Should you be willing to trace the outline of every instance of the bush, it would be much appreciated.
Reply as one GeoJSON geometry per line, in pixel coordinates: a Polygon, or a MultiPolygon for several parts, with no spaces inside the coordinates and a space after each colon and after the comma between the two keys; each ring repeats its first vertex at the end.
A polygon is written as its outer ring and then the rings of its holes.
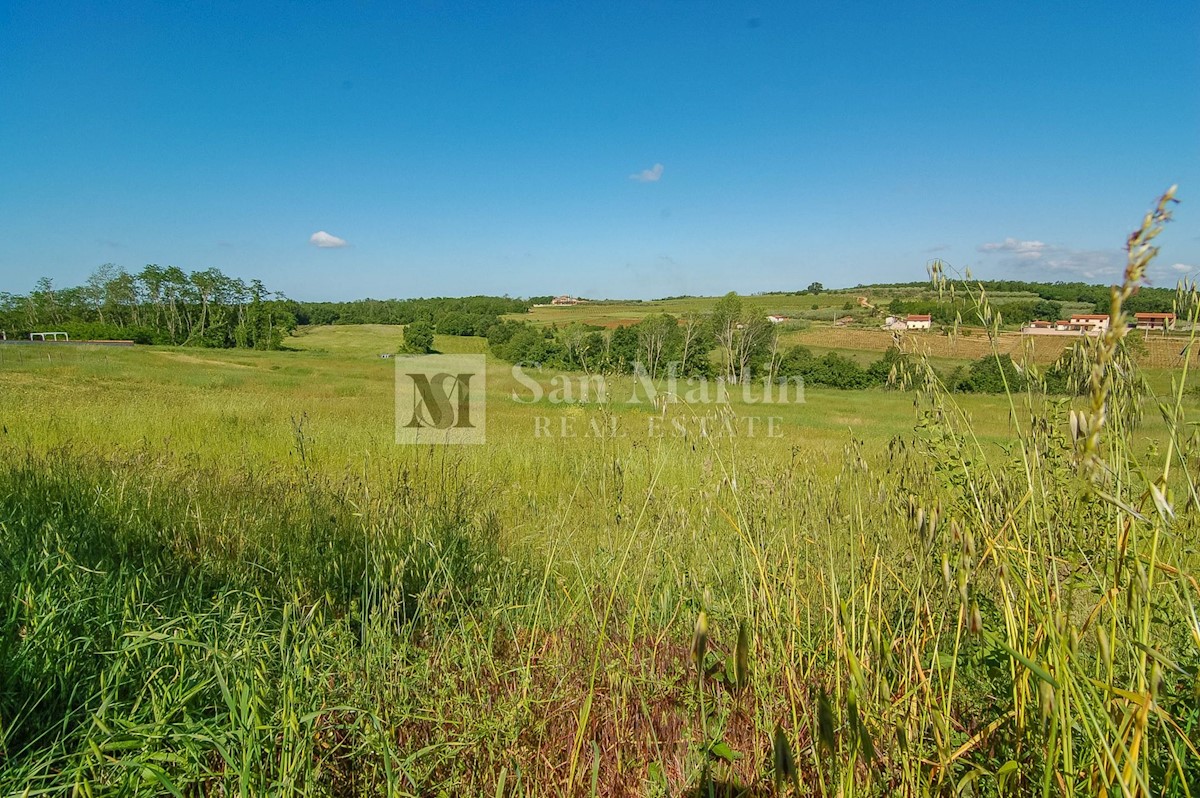
{"type": "Polygon", "coordinates": [[[998,356],[988,355],[973,362],[970,366],[967,374],[955,384],[950,386],[952,390],[963,392],[986,393],[1004,393],[1006,389],[1015,392],[1024,390],[1027,383],[1025,376],[1016,366],[1008,354],[998,356]]]}
{"type": "MultiPolygon", "coordinates": [[[[881,370],[872,365],[872,370],[865,369],[854,360],[831,351],[818,359],[807,348],[800,346],[793,346],[782,356],[777,371],[781,378],[801,377],[807,386],[817,386],[844,389],[859,389],[882,383],[884,379],[880,379],[875,375],[881,370]]],[[[881,369],[885,379],[890,367],[890,363],[881,369]]]]}
{"type": "Polygon", "coordinates": [[[405,326],[403,332],[403,350],[410,353],[422,354],[433,352],[433,344],[434,328],[430,323],[423,321],[415,321],[405,326]]]}

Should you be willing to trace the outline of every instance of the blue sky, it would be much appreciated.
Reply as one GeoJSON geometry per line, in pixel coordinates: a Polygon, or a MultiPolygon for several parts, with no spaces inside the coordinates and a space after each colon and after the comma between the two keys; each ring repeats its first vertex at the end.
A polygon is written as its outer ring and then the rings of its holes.
{"type": "Polygon", "coordinates": [[[1179,182],[1181,199],[1152,280],[1164,286],[1200,266],[1200,4],[1192,3],[936,3],[552,2],[492,3],[53,3],[0,1],[0,290],[26,292],[40,275],[74,285],[101,263],[216,268],[304,299],[446,295],[571,293],[598,298],[802,289],[815,279],[829,286],[921,278],[932,256],[985,277],[1106,281],[1117,274],[1124,237],[1162,189],[1179,182]]]}

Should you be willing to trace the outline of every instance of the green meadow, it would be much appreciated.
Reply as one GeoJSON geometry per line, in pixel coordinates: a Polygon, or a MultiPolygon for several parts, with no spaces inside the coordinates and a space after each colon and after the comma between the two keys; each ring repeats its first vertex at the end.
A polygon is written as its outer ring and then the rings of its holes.
{"type": "MultiPolygon", "coordinates": [[[[409,446],[395,443],[395,380],[401,336],[395,326],[306,327],[287,340],[288,351],[0,345],[0,794],[343,795],[1193,795],[1200,787],[1200,589],[1196,581],[1200,398],[1186,369],[1139,368],[1101,340],[1089,355],[1102,366],[1080,396],[947,394],[929,374],[898,375],[894,389],[805,391],[803,402],[628,402],[644,386],[615,376],[609,400],[534,403],[507,363],[489,360],[487,442],[478,446],[409,446]]],[[[591,323],[635,317],[635,308],[534,309],[539,320],[585,311],[591,323]]],[[[484,353],[484,339],[437,336],[439,352],[484,353]]],[[[969,362],[945,350],[932,359],[936,368],[969,362]]],[[[874,359],[874,348],[825,348],[874,359]]],[[[528,371],[549,392],[557,375],[528,371]]]]}

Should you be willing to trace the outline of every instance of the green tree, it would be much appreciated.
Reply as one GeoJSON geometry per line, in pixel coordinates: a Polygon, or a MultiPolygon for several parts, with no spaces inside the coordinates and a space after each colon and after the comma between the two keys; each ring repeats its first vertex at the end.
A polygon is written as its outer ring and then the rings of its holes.
{"type": "Polygon", "coordinates": [[[711,317],[713,334],[717,345],[722,349],[723,371],[727,377],[735,376],[734,359],[735,345],[742,312],[742,304],[740,298],[733,292],[729,292],[715,304],[711,317]]]}
{"type": "Polygon", "coordinates": [[[669,314],[649,315],[636,325],[638,344],[638,358],[651,378],[656,378],[669,361],[678,360],[682,337],[677,320],[669,314]]]}
{"type": "Polygon", "coordinates": [[[433,352],[434,327],[428,322],[424,321],[415,321],[403,327],[403,349],[407,352],[421,354],[433,352]]]}

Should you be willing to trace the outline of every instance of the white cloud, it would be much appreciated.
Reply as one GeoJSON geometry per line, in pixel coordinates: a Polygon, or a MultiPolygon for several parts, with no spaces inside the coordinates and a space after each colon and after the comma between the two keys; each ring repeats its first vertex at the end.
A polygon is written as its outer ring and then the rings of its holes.
{"type": "Polygon", "coordinates": [[[664,168],[661,163],[656,163],[652,168],[643,170],[629,176],[630,179],[639,182],[658,182],[663,174],[664,168]]]}
{"type": "Polygon", "coordinates": [[[1118,250],[1079,250],[1051,244],[1036,240],[1021,240],[1008,236],[1004,241],[981,244],[976,248],[981,253],[1003,255],[999,265],[1020,268],[1034,268],[1046,272],[1061,272],[1075,277],[1093,280],[1114,278],[1120,275],[1125,265],[1125,254],[1118,250]]]}
{"type": "Polygon", "coordinates": [[[1183,274],[1186,274],[1197,270],[1197,267],[1188,264],[1180,263],[1175,263],[1170,268],[1176,272],[1183,274]]]}
{"type": "Polygon", "coordinates": [[[1047,250],[1047,246],[1044,242],[1035,240],[1024,241],[1009,237],[1000,242],[995,242],[982,244],[977,248],[982,252],[1004,252],[1013,254],[1020,259],[1029,260],[1039,260],[1047,250]]]}
{"type": "Polygon", "coordinates": [[[1112,280],[1120,277],[1123,272],[1126,262],[1125,254],[1118,250],[1074,250],[1063,248],[1054,248],[1049,256],[1039,262],[1048,270],[1065,272],[1089,279],[1099,279],[1112,280]]]}
{"type": "Polygon", "coordinates": [[[319,248],[340,248],[349,246],[347,241],[339,237],[330,234],[324,231],[317,231],[310,238],[310,243],[319,248]]]}

